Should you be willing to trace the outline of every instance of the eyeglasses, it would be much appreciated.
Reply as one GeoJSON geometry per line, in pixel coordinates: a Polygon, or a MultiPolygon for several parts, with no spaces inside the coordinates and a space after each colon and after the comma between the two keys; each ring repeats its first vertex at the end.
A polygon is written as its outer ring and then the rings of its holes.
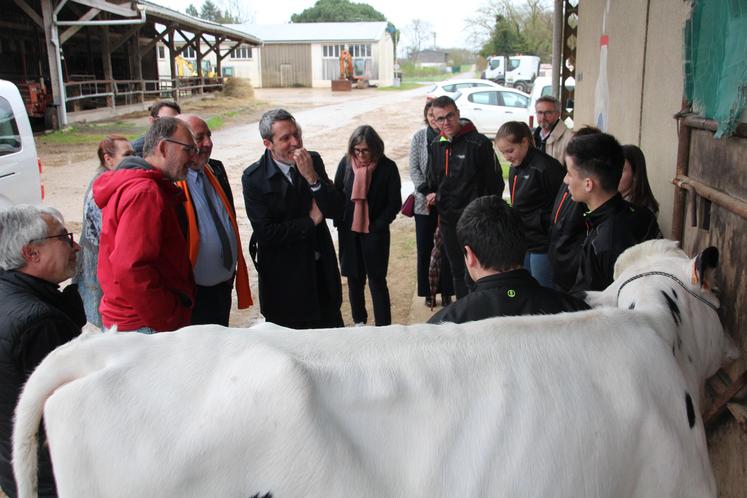
{"type": "Polygon", "coordinates": [[[367,148],[355,148],[354,146],[353,151],[355,155],[368,155],[370,152],[371,151],[367,148]]]}
{"type": "Polygon", "coordinates": [[[536,114],[539,115],[552,115],[558,113],[558,111],[553,110],[550,110],[546,111],[536,111],[536,114]]]}
{"type": "Polygon", "coordinates": [[[190,144],[180,142],[171,138],[165,138],[161,140],[168,142],[176,144],[181,145],[184,151],[191,155],[197,154],[199,152],[199,148],[197,146],[190,144]]]}
{"type": "Polygon", "coordinates": [[[50,236],[32,240],[31,242],[38,242],[50,239],[59,239],[64,238],[64,242],[71,248],[73,247],[74,243],[74,234],[70,232],[66,232],[61,234],[50,236]]]}
{"type": "Polygon", "coordinates": [[[454,112],[450,112],[444,116],[440,116],[435,118],[436,123],[442,123],[446,121],[450,121],[457,117],[457,114],[454,112]]]}

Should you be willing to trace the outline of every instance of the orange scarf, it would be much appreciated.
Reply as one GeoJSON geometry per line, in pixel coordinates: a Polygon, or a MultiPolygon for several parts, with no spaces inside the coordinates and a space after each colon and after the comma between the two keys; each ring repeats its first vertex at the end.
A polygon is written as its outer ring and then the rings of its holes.
{"type": "Polygon", "coordinates": [[[354,204],[353,218],[351,227],[351,231],[359,233],[369,233],[369,208],[367,198],[368,191],[370,187],[372,176],[377,165],[376,161],[366,166],[361,165],[359,161],[354,157],[351,165],[354,175],[353,183],[351,193],[351,200],[354,204]]]}
{"type": "MultiPolygon", "coordinates": [[[[238,309],[246,309],[253,304],[248,275],[248,269],[243,254],[241,241],[236,219],[230,204],[223,190],[209,165],[206,164],[204,170],[205,175],[219,196],[229,216],[237,242],[237,269],[235,282],[238,299],[238,309]]],[[[200,240],[199,229],[197,223],[196,213],[186,180],[176,182],[184,193],[185,197],[184,203],[188,224],[189,257],[193,268],[196,263],[199,251],[200,240]]]]}

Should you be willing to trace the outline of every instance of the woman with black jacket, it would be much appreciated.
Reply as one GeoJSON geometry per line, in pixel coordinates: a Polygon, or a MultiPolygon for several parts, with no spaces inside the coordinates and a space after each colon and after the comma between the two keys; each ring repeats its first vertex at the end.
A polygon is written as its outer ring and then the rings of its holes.
{"type": "Polygon", "coordinates": [[[384,143],[372,126],[364,125],[357,128],[350,137],[346,156],[340,161],[335,178],[335,187],[343,194],[344,207],[335,223],[338,229],[340,266],[341,274],[348,278],[348,290],[353,319],[356,325],[366,323],[368,316],[365,306],[364,289],[367,278],[373,303],[375,324],[379,326],[391,324],[391,310],[389,293],[386,279],[387,275],[390,246],[390,235],[389,226],[395,218],[401,206],[400,177],[396,164],[384,155],[384,143]]]}
{"type": "Polygon", "coordinates": [[[550,222],[553,203],[566,172],[558,161],[534,147],[532,133],[526,123],[515,121],[506,123],[498,130],[495,141],[496,147],[507,161],[511,163],[508,185],[512,207],[520,214],[528,244],[528,250],[523,265],[542,286],[553,288],[552,273],[548,256],[550,222]]]}

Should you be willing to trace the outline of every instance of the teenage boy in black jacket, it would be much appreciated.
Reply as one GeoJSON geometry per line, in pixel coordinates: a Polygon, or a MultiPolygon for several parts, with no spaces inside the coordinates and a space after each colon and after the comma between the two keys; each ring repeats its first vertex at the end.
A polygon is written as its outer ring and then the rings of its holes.
{"type": "Polygon", "coordinates": [[[589,309],[584,301],[556,290],[541,286],[522,265],[527,248],[527,242],[519,214],[498,196],[485,196],[472,201],[464,211],[457,224],[457,236],[464,253],[465,266],[476,286],[471,293],[442,310],[430,319],[428,323],[439,323],[444,322],[461,323],[499,316],[511,316],[537,314],[551,314],[589,309]]]}
{"type": "Polygon", "coordinates": [[[643,241],[662,237],[654,215],[647,209],[637,207],[624,200],[617,190],[625,159],[621,145],[612,135],[602,133],[573,138],[566,151],[567,174],[564,180],[574,201],[585,203],[589,210],[586,214],[587,235],[582,247],[577,278],[572,290],[573,293],[589,290],[601,291],[613,282],[614,265],[618,256],[628,248],[643,241]]]}

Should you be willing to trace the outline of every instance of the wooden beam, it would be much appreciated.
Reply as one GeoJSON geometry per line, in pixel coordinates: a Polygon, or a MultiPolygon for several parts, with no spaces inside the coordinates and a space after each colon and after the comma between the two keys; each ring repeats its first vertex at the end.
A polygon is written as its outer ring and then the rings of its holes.
{"type": "MultiPolygon", "coordinates": [[[[168,25],[166,29],[158,35],[146,45],[143,48],[143,52],[148,52],[154,48],[159,41],[163,41],[166,36],[168,35],[169,31],[174,25],[168,25]]],[[[163,42],[166,44],[168,42],[163,42]]]]}
{"type": "Polygon", "coordinates": [[[137,9],[126,7],[133,4],[136,2],[131,2],[123,3],[121,6],[105,0],[75,0],[76,3],[84,5],[127,18],[138,17],[140,14],[137,9]]]}
{"type": "Polygon", "coordinates": [[[14,3],[34,21],[40,28],[44,29],[44,23],[42,17],[30,6],[23,0],[14,0],[14,3]]]}
{"type": "Polygon", "coordinates": [[[134,35],[139,33],[140,25],[135,25],[128,30],[124,33],[122,33],[116,43],[112,44],[111,49],[112,53],[119,49],[123,45],[134,35]]]}
{"type": "MultiPolygon", "coordinates": [[[[86,27],[82,25],[75,25],[77,26],[72,26],[67,29],[59,36],[61,45],[63,44],[84,27],[86,27]]],[[[79,21],[88,21],[92,19],[98,15],[101,11],[95,8],[91,8],[84,14],[79,19],[79,21]]]]}

